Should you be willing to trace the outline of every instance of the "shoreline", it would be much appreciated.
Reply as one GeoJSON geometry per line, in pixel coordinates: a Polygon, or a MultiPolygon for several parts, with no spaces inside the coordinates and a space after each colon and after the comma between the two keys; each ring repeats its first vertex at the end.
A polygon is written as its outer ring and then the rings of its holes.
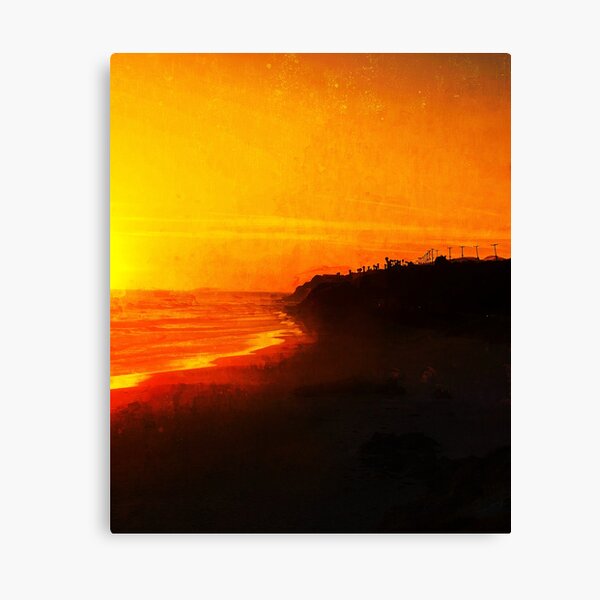
{"type": "MultiPolygon", "coordinates": [[[[301,336],[284,336],[280,343],[225,356],[214,359],[211,364],[200,368],[182,369],[141,375],[142,379],[134,386],[110,389],[111,405],[111,412],[122,408],[131,402],[148,401],[156,396],[160,389],[167,392],[174,386],[217,385],[229,385],[233,384],[244,387],[251,387],[264,384],[264,376],[260,376],[261,372],[278,363],[315,341],[315,336],[303,332],[301,336]]],[[[129,377],[136,377],[135,373],[129,377]]]]}

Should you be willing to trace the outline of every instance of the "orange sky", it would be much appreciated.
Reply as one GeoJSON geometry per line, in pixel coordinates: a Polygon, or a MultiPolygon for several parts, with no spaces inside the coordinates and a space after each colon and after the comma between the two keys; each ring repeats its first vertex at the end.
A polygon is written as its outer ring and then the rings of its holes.
{"type": "Polygon", "coordinates": [[[489,243],[498,242],[498,254],[510,257],[510,57],[506,55],[189,55],[116,54],[111,59],[111,289],[138,288],[183,289],[202,287],[242,290],[289,290],[317,272],[332,272],[383,261],[383,257],[414,259],[428,248],[480,244],[480,257],[493,253],[489,243]]]}

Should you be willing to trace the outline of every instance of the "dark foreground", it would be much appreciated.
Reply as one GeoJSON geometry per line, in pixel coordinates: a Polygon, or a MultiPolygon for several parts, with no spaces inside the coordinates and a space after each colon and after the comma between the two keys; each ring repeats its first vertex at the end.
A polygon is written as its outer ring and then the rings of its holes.
{"type": "MultiPolygon", "coordinates": [[[[422,313],[418,328],[405,323],[396,305],[393,317],[370,310],[360,327],[347,327],[372,299],[371,292],[359,292],[355,303],[331,317],[328,303],[305,297],[302,318],[318,333],[318,341],[281,360],[260,367],[241,366],[227,372],[227,382],[157,387],[140,402],[133,397],[111,413],[111,526],[112,532],[365,532],[508,532],[510,528],[510,319],[504,304],[493,311],[472,309],[468,314],[441,310],[431,319],[422,313]]],[[[335,288],[318,292],[328,297],[340,292],[335,288]]]]}

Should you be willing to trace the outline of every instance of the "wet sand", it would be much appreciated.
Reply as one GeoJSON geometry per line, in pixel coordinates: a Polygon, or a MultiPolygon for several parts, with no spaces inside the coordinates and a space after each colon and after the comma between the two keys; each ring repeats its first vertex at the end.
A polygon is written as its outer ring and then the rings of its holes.
{"type": "Polygon", "coordinates": [[[438,330],[406,328],[388,333],[360,331],[360,335],[319,332],[315,343],[271,348],[249,357],[225,359],[212,368],[154,377],[143,386],[128,390],[113,390],[111,421],[111,527],[114,532],[382,532],[508,531],[510,527],[510,343],[478,336],[450,334],[438,330]]]}

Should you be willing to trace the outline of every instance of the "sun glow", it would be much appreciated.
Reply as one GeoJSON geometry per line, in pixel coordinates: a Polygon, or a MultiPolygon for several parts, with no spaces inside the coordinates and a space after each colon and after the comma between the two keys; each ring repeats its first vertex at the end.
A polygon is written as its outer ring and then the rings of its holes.
{"type": "Polygon", "coordinates": [[[385,255],[414,259],[427,248],[479,244],[481,253],[493,253],[484,246],[499,242],[498,253],[510,257],[510,58],[506,55],[184,55],[116,54],[111,60],[111,288],[173,289],[212,288],[289,291],[299,282],[299,274],[317,270],[341,270],[381,261],[385,255]]]}

